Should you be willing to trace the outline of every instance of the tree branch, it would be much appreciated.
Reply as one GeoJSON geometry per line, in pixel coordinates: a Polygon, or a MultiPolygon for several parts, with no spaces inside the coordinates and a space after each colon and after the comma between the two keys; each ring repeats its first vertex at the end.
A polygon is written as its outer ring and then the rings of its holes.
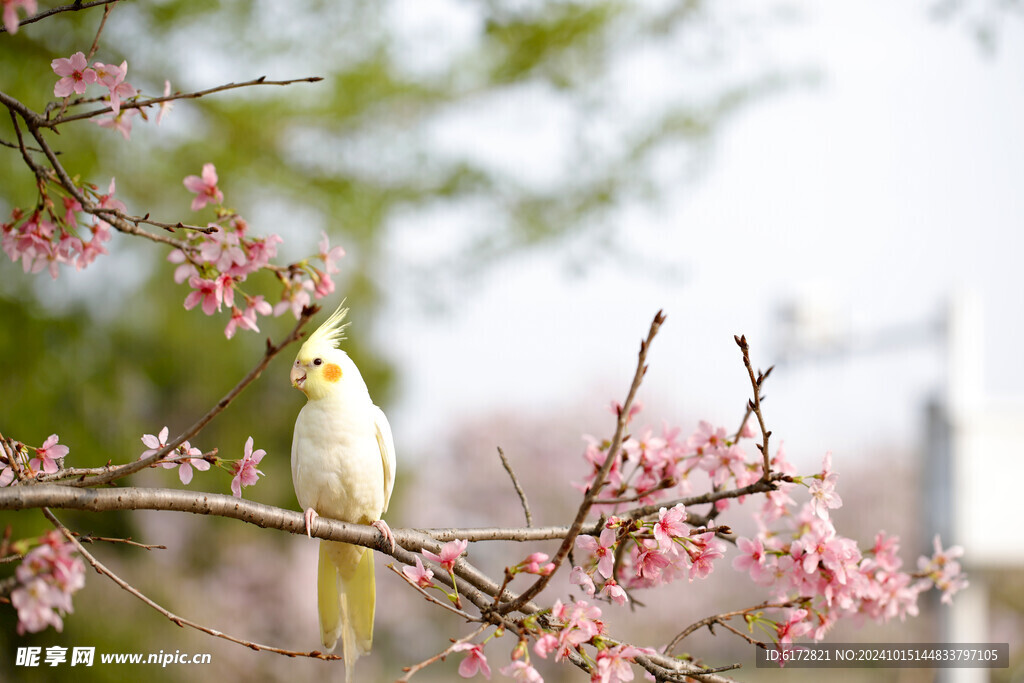
{"type": "Polygon", "coordinates": [[[51,511],[44,507],[42,512],[51,522],[76,548],[81,555],[86,559],[96,572],[106,576],[119,586],[179,626],[187,626],[200,631],[258,651],[264,650],[291,657],[299,656],[327,660],[342,660],[342,655],[325,654],[318,651],[309,652],[288,650],[261,644],[239,638],[205,626],[179,616],[162,607],[109,569],[88,552],[71,531],[54,516],[51,511]]]}
{"type": "Polygon", "coordinates": [[[508,473],[512,481],[514,487],[519,497],[525,515],[527,527],[532,527],[532,516],[528,502],[525,493],[520,484],[514,472],[501,447],[498,447],[497,450],[503,465],[505,469],[508,473]]]}
{"type": "MultiPolygon", "coordinates": [[[[48,9],[19,21],[19,27],[27,24],[31,24],[55,14],[72,11],[77,11],[101,5],[106,5],[117,2],[119,0],[94,0],[87,2],[75,2],[74,4],[48,9]]],[[[0,24],[0,33],[6,33],[6,27],[0,24]]]]}
{"type": "Polygon", "coordinates": [[[768,482],[771,478],[769,444],[770,431],[766,429],[765,422],[761,410],[760,402],[761,398],[761,386],[770,374],[774,367],[770,367],[763,374],[759,370],[756,377],[749,356],[749,346],[744,335],[733,336],[742,353],[744,364],[748,372],[754,395],[752,401],[748,401],[748,411],[752,411],[757,418],[762,435],[763,442],[757,446],[763,456],[763,468],[762,481],[768,482]]]}
{"type": "Polygon", "coordinates": [[[205,426],[221,412],[251,383],[260,376],[271,360],[287,346],[300,338],[301,329],[320,308],[316,306],[304,308],[293,330],[276,346],[268,339],[264,356],[254,368],[212,408],[187,430],[173,440],[165,447],[152,455],[114,469],[106,473],[90,477],[86,477],[70,483],[71,486],[90,487],[105,484],[139,471],[160,460],[182,443],[198,434],[205,426]]]}
{"type": "Polygon", "coordinates": [[[568,533],[552,561],[555,569],[542,576],[515,601],[502,605],[499,609],[504,612],[520,609],[524,603],[537,596],[547,585],[571,550],[589,512],[613,465],[617,458],[623,441],[631,407],[642,380],[647,370],[646,357],[651,343],[665,319],[663,312],[659,310],[654,317],[647,338],[641,342],[637,366],[632,383],[617,418],[617,427],[604,462],[586,493],[568,533]]]}
{"type": "MultiPolygon", "coordinates": [[[[267,80],[266,75],[242,83],[229,83],[203,90],[189,93],[177,93],[170,95],[122,102],[121,109],[140,109],[166,102],[184,99],[198,99],[207,95],[234,89],[263,85],[285,86],[297,83],[312,83],[322,81],[323,77],[316,76],[282,80],[267,80]]],[[[104,113],[113,113],[110,105],[101,108],[68,116],[57,117],[39,122],[41,127],[54,128],[59,125],[79,120],[85,120],[104,113]]]]}

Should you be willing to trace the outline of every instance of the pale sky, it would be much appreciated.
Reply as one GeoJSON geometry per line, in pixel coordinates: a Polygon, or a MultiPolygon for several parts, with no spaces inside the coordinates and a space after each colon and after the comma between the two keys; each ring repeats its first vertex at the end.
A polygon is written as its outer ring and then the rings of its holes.
{"type": "MultiPolygon", "coordinates": [[[[471,286],[448,286],[449,312],[418,312],[412,299],[396,297],[377,328],[380,341],[399,366],[400,401],[390,409],[398,443],[418,452],[461,419],[499,410],[533,413],[576,405],[598,412],[628,389],[639,341],[659,307],[669,315],[651,356],[651,369],[642,394],[653,414],[692,426],[700,417],[733,426],[750,392],[731,335],[744,332],[751,341],[755,363],[765,366],[777,361],[775,312],[786,298],[810,296],[833,307],[839,324],[864,334],[897,324],[935,319],[951,291],[976,291],[984,307],[987,390],[1012,394],[1024,381],[1013,337],[1021,332],[1022,296],[1016,266],[1024,248],[1021,180],[1024,170],[1024,26],[1008,16],[994,54],[977,44],[963,20],[931,21],[928,2],[794,2],[796,19],[763,33],[748,58],[819,70],[821,85],[791,89],[752,105],[729,124],[713,148],[707,170],[654,210],[631,210],[621,229],[637,250],[685,269],[683,281],[663,282],[641,270],[600,265],[581,278],[565,274],[565,255],[525,254],[508,260],[471,286]]],[[[775,431],[803,461],[817,463],[826,449],[859,457],[881,443],[912,448],[921,434],[920,401],[943,383],[943,351],[937,340],[851,362],[826,362],[781,368],[773,376],[765,411],[775,431]]],[[[558,124],[537,115],[538,97],[527,91],[520,100],[493,104],[482,113],[520,121],[524,133],[506,147],[475,134],[473,120],[462,119],[448,137],[497,146],[477,153],[527,173],[544,168],[545,149],[558,154],[558,124]]],[[[658,90],[656,69],[631,72],[630,100],[658,90]]],[[[467,217],[441,211],[406,219],[457,225],[467,217]]]]}

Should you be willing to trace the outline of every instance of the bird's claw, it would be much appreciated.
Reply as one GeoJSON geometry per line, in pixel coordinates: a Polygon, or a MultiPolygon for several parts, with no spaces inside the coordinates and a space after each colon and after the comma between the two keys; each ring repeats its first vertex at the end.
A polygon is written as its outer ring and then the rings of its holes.
{"type": "Polygon", "coordinates": [[[393,534],[388,525],[384,520],[377,520],[370,524],[380,532],[384,540],[390,547],[390,551],[393,552],[396,550],[396,541],[393,534]]]}
{"type": "Polygon", "coordinates": [[[304,513],[305,527],[306,528],[307,536],[311,538],[311,523],[319,517],[318,513],[312,508],[307,508],[304,513]]]}

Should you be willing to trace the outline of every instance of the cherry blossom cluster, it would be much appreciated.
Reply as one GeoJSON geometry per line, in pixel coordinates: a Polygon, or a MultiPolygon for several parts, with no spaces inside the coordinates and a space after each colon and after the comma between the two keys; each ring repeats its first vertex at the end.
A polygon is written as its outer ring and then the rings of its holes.
{"type": "MultiPolygon", "coordinates": [[[[499,671],[513,680],[543,683],[543,679],[531,663],[527,635],[531,634],[535,639],[533,650],[535,655],[545,659],[554,654],[554,661],[561,661],[572,652],[588,660],[592,671],[592,681],[606,683],[632,680],[633,673],[629,665],[639,654],[653,652],[647,649],[611,643],[605,638],[606,630],[600,607],[583,600],[568,602],[557,601],[549,610],[527,616],[519,641],[512,651],[510,663],[499,671]],[[583,647],[588,645],[597,650],[593,657],[583,647]]],[[[480,673],[490,680],[491,670],[484,650],[488,640],[505,632],[500,627],[479,643],[457,642],[450,651],[467,653],[458,670],[461,677],[470,678],[480,673]]],[[[535,552],[506,570],[507,581],[521,573],[544,576],[554,572],[555,566],[545,553],[535,552]]],[[[443,545],[440,552],[422,551],[424,557],[439,564],[452,578],[453,586],[455,563],[469,545],[466,540],[454,540],[443,545]]],[[[416,566],[405,566],[402,571],[408,581],[416,586],[441,590],[459,607],[457,592],[453,595],[433,582],[433,569],[425,567],[420,558],[415,557],[416,566]]]]}
{"type": "Polygon", "coordinates": [[[232,314],[225,329],[225,336],[231,338],[239,328],[258,332],[257,315],[279,315],[290,310],[297,319],[303,308],[311,304],[312,297],[319,299],[332,293],[336,287],[330,275],[340,272],[335,262],[346,254],[341,246],[331,247],[328,236],[323,232],[317,255],[284,268],[269,263],[277,254],[277,246],[283,239],[275,234],[265,237],[250,237],[248,223],[239,215],[223,206],[224,198],[214,164],[208,163],[203,166],[201,175],[189,175],[183,181],[186,188],[195,194],[191,204],[192,211],[201,210],[208,205],[216,206],[216,220],[208,224],[209,232],[191,232],[184,247],[170,252],[168,260],[178,265],[173,278],[180,284],[187,281],[192,290],[184,301],[185,308],[190,310],[198,305],[206,315],[212,315],[226,307],[232,314]],[[263,269],[273,270],[282,285],[281,299],[274,307],[260,295],[248,295],[240,286],[250,274],[263,269]],[[322,269],[310,262],[315,258],[323,263],[322,269]]]}
{"type": "Polygon", "coordinates": [[[681,503],[671,508],[661,508],[657,521],[648,522],[623,520],[613,516],[606,523],[598,538],[586,535],[577,536],[576,546],[585,552],[588,560],[572,569],[569,582],[579,586],[590,596],[596,595],[621,605],[628,603],[628,596],[620,581],[629,589],[650,588],[685,578],[691,581],[707,577],[714,570],[714,561],[724,556],[725,544],[715,538],[715,533],[701,528],[693,529],[685,523],[687,512],[681,503]]]}
{"type": "MultiPolygon", "coordinates": [[[[125,80],[129,68],[126,60],[119,65],[107,64],[97,61],[90,65],[84,53],[80,51],[67,58],[59,58],[52,60],[51,67],[55,74],[61,77],[54,86],[54,96],[61,98],[69,98],[72,94],[83,95],[91,84],[96,84],[107,89],[107,93],[101,97],[105,101],[109,101],[110,114],[97,118],[93,122],[102,127],[119,131],[126,140],[130,139],[133,118],[140,114],[146,119],[146,113],[135,107],[121,108],[122,101],[136,97],[140,92],[125,80]]],[[[161,105],[157,118],[158,125],[170,106],[169,102],[161,105]]],[[[168,80],[165,84],[165,96],[170,94],[170,84],[168,80]]]]}
{"type": "MultiPolygon", "coordinates": [[[[28,213],[17,207],[12,210],[10,221],[0,224],[0,245],[13,263],[21,260],[24,272],[34,274],[46,269],[54,280],[58,278],[60,265],[74,266],[76,270],[82,270],[107,251],[103,244],[111,239],[111,227],[109,223],[83,211],[81,203],[71,195],[63,197],[59,209],[42,186],[39,207],[28,213]]],[[[112,177],[106,194],[102,194],[95,185],[85,184],[77,188],[99,208],[124,211],[125,205],[114,197],[115,181],[112,177]]]]}
{"type": "MultiPolygon", "coordinates": [[[[685,439],[680,438],[681,429],[664,424],[659,436],[648,427],[638,436],[630,436],[625,439],[608,474],[605,489],[608,498],[621,502],[598,505],[598,509],[617,510],[627,503],[651,504],[664,499],[692,492],[694,475],[704,473],[715,488],[731,485],[740,488],[756,481],[762,477],[761,460],[748,460],[747,452],[738,442],[755,436],[748,421],[734,438],[728,437],[724,427],[717,428],[702,420],[696,432],[685,439]]],[[[588,489],[604,462],[611,444],[584,434],[587,445],[583,456],[592,468],[584,482],[575,486],[582,490],[588,489]]],[[[642,404],[635,402],[627,418],[630,422],[642,409],[642,404]]],[[[730,501],[722,498],[715,505],[722,510],[729,508],[730,501]]],[[[622,409],[614,402],[610,409],[616,414],[622,409]]]]}
{"type": "MultiPolygon", "coordinates": [[[[103,244],[110,240],[111,225],[93,213],[97,209],[124,213],[126,205],[114,198],[115,182],[112,178],[105,195],[93,184],[72,182],[74,189],[55,183],[52,175],[48,178],[40,177],[38,184],[40,196],[36,206],[31,212],[14,207],[9,221],[0,225],[2,248],[13,262],[21,261],[25,272],[37,273],[46,269],[55,280],[62,264],[81,270],[107,251],[103,244]],[[54,185],[61,196],[53,199],[48,190],[48,184],[54,185]],[[82,200],[91,204],[89,213],[83,210],[82,200]]],[[[130,135],[132,120],[136,115],[147,116],[141,109],[121,106],[124,102],[137,97],[139,91],[125,80],[128,68],[127,60],[118,65],[94,62],[90,65],[83,52],[77,52],[70,57],[53,59],[50,66],[59,79],[54,86],[54,96],[63,98],[64,106],[96,101],[80,98],[72,102],[68,99],[72,94],[83,95],[90,85],[98,85],[108,92],[98,99],[109,102],[110,112],[107,116],[95,116],[91,119],[100,126],[118,130],[127,140],[130,135]]],[[[9,31],[17,29],[17,16],[14,8],[19,4],[35,12],[35,3],[29,4],[5,1],[5,22],[9,31]]],[[[168,101],[161,103],[157,119],[158,124],[172,103],[168,101]]],[[[170,94],[170,85],[168,81],[165,85],[165,96],[170,94]]]]}
{"type": "MultiPolygon", "coordinates": [[[[786,644],[801,636],[821,640],[839,619],[857,616],[882,621],[918,615],[918,595],[934,586],[943,591],[943,600],[948,602],[953,594],[968,585],[958,563],[953,559],[963,553],[957,546],[943,552],[936,536],[934,557],[919,559],[921,572],[912,574],[900,570],[899,538],[879,531],[871,548],[862,550],[856,541],[838,533],[828,511],[841,506],[841,500],[834,490],[837,475],[832,471],[831,454],[825,455],[821,472],[810,477],[793,477],[793,483],[781,482],[778,490],[771,493],[755,517],[760,530],[754,538],[738,538],[739,555],[733,560],[733,568],[748,574],[755,583],[766,587],[775,600],[799,602],[799,607],[788,608],[781,620],[760,619],[760,623],[778,644],[786,644]],[[788,493],[801,485],[808,486],[811,500],[799,506],[788,493]]],[[[789,474],[795,471],[780,448],[772,463],[773,469],[789,474]]]]}
{"type": "Polygon", "coordinates": [[[3,467],[0,471],[0,487],[9,486],[16,478],[23,479],[34,478],[43,473],[50,474],[57,472],[60,468],[64,457],[69,453],[69,447],[58,444],[59,438],[57,434],[53,434],[38,448],[30,448],[19,442],[12,442],[13,458],[7,455],[0,455],[0,462],[3,462],[3,467]]]}
{"type": "MultiPolygon", "coordinates": [[[[499,670],[502,674],[517,681],[543,683],[543,678],[532,664],[526,633],[534,636],[533,654],[543,659],[553,655],[556,662],[563,660],[572,653],[583,658],[590,667],[592,683],[615,683],[633,680],[634,675],[630,666],[638,655],[654,653],[651,649],[613,643],[605,637],[606,631],[600,607],[582,600],[565,603],[558,599],[550,610],[528,616],[523,622],[523,633],[511,653],[511,662],[499,670]],[[583,646],[590,646],[596,649],[593,655],[583,646]]],[[[459,672],[462,677],[468,678],[480,673],[490,679],[490,668],[483,649],[490,637],[502,634],[500,629],[479,644],[459,643],[452,651],[468,651],[466,658],[460,663],[459,672]]]]}
{"type": "MultiPolygon", "coordinates": [[[[205,454],[185,440],[165,456],[152,465],[168,469],[177,468],[179,477],[182,483],[187,485],[192,481],[194,474],[193,470],[208,471],[212,463],[229,472],[232,476],[230,487],[233,495],[240,498],[242,488],[256,484],[263,472],[257,468],[266,453],[263,449],[253,450],[254,443],[251,435],[246,441],[241,459],[230,461],[225,460],[213,454],[205,454]]],[[[141,437],[141,441],[148,447],[139,457],[140,459],[148,457],[167,447],[169,431],[165,425],[157,435],[146,434],[141,437]]]]}
{"type": "Polygon", "coordinates": [[[61,632],[63,625],[62,616],[73,611],[71,596],[85,584],[85,566],[72,544],[66,541],[58,531],[50,531],[40,539],[40,544],[27,553],[17,568],[15,574],[17,585],[10,593],[11,602],[18,612],[18,633],[39,632],[50,626],[61,632]]]}
{"type": "MultiPolygon", "coordinates": [[[[167,258],[178,265],[174,278],[179,284],[187,281],[192,290],[184,301],[185,309],[200,307],[207,316],[226,309],[230,314],[224,333],[230,339],[239,328],[259,332],[258,315],[280,315],[290,309],[297,319],[306,305],[335,291],[332,275],[340,272],[335,262],[346,253],[340,246],[332,247],[325,232],[321,238],[318,254],[286,267],[270,264],[282,239],[276,233],[264,238],[248,235],[248,223],[234,211],[223,206],[224,197],[214,164],[206,163],[200,174],[184,177],[184,187],[194,194],[190,208],[196,212],[213,205],[216,217],[205,229],[189,231],[167,258]],[[273,271],[283,287],[278,304],[272,305],[261,295],[249,295],[240,286],[250,274],[263,269],[273,271]]],[[[63,263],[81,270],[107,251],[103,244],[110,240],[112,225],[121,223],[104,214],[104,209],[126,220],[126,206],[114,197],[115,186],[113,178],[105,195],[95,186],[63,178],[68,187],[56,181],[58,176],[37,170],[39,195],[37,206],[29,212],[15,207],[9,221],[0,225],[0,245],[14,263],[20,261],[25,272],[37,273],[46,269],[55,280],[63,263]],[[62,196],[53,200],[51,186],[62,196]]],[[[129,140],[133,116],[147,117],[145,109],[156,104],[152,102],[138,103],[139,91],[127,81],[128,61],[115,65],[89,61],[82,51],[68,57],[53,59],[50,66],[58,78],[53,91],[55,96],[63,99],[61,111],[66,107],[97,101],[109,102],[109,115],[100,110],[90,117],[97,125],[117,129],[129,140]],[[71,96],[84,95],[91,85],[107,89],[104,95],[91,99],[71,96]]],[[[159,123],[172,105],[169,82],[165,82],[164,97],[155,120],[159,123]]],[[[5,0],[5,21],[17,28],[16,3],[5,0]]]]}

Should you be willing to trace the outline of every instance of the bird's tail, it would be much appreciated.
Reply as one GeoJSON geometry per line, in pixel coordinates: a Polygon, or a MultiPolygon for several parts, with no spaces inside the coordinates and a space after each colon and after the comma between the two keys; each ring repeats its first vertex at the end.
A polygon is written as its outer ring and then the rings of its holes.
{"type": "Polygon", "coordinates": [[[360,655],[369,653],[371,649],[375,606],[375,585],[373,552],[363,547],[349,544],[322,540],[320,544],[318,575],[318,606],[322,643],[328,651],[332,650],[341,639],[346,670],[346,682],[351,683],[354,664],[360,655]]]}

